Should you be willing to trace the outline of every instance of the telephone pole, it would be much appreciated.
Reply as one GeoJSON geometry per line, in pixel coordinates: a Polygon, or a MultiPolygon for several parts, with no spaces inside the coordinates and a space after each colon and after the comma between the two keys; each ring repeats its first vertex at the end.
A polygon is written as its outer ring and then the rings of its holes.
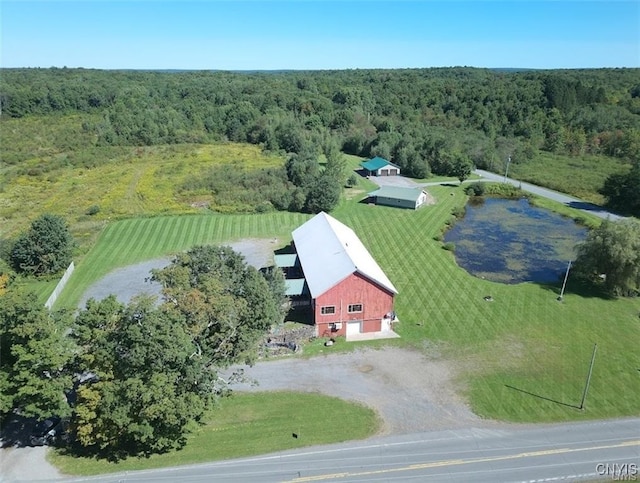
{"type": "Polygon", "coordinates": [[[504,183],[508,182],[507,181],[508,174],[510,162],[511,162],[511,155],[509,155],[506,167],[504,179],[504,183]]]}
{"type": "Polygon", "coordinates": [[[597,348],[597,344],[594,344],[594,347],[591,360],[589,369],[583,394],[579,409],[584,411],[584,407],[587,394],[590,383],[596,352],[597,348]]]}
{"type": "Polygon", "coordinates": [[[569,271],[571,267],[571,261],[569,261],[562,286],[560,295],[557,300],[560,301],[562,301],[568,277],[569,271]]]}

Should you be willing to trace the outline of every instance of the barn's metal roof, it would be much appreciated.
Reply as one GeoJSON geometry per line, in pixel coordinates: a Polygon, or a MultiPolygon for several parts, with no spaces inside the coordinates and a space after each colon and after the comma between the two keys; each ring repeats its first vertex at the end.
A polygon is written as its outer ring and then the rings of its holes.
{"type": "Polygon", "coordinates": [[[368,193],[369,196],[376,196],[408,201],[415,202],[417,201],[420,195],[424,190],[418,187],[416,188],[399,187],[389,186],[383,186],[378,189],[372,192],[368,193]]]}
{"type": "Polygon", "coordinates": [[[306,290],[305,282],[306,282],[304,278],[300,279],[285,279],[285,296],[299,296],[304,294],[306,290]]]}
{"type": "Polygon", "coordinates": [[[381,168],[388,165],[395,167],[399,167],[398,166],[381,157],[375,157],[371,159],[360,163],[362,167],[370,171],[376,171],[381,168]]]}
{"type": "Polygon", "coordinates": [[[380,286],[393,293],[398,293],[394,286],[373,258],[352,229],[325,213],[321,212],[295,230],[292,234],[300,262],[312,297],[316,298],[356,271],[380,286]]]}
{"type": "Polygon", "coordinates": [[[297,258],[297,254],[275,254],[274,257],[274,262],[277,267],[284,268],[297,266],[296,265],[298,261],[297,258]]]}

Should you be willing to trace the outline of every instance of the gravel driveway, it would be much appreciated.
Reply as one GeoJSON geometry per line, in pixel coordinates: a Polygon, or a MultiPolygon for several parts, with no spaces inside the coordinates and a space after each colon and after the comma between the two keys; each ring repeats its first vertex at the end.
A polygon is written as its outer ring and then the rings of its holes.
{"type": "Polygon", "coordinates": [[[320,393],[360,402],[376,410],[384,421],[383,434],[403,434],[421,431],[484,426],[497,424],[481,419],[473,414],[458,394],[454,380],[456,375],[451,363],[445,361],[429,359],[417,351],[388,347],[381,349],[364,349],[349,353],[339,353],[305,359],[293,358],[260,362],[252,367],[240,366],[244,370],[245,376],[256,381],[257,385],[246,383],[233,386],[235,391],[289,390],[320,393]]]}
{"type": "MultiPolygon", "coordinates": [[[[173,259],[166,257],[151,260],[114,270],[88,288],[83,295],[79,307],[84,308],[91,297],[99,301],[113,293],[120,302],[127,304],[136,295],[145,294],[159,296],[161,291],[160,284],[148,281],[152,269],[161,269],[168,265],[173,259]]],[[[278,239],[242,239],[237,241],[222,244],[230,247],[244,256],[247,263],[258,269],[273,264],[273,251],[280,247],[278,239]]]]}

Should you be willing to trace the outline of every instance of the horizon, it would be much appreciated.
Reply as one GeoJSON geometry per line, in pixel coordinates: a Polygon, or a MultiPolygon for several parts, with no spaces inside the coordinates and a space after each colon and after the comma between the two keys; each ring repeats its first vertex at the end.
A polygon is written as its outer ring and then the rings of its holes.
{"type": "Polygon", "coordinates": [[[398,1],[375,0],[337,1],[171,1],[25,1],[2,0],[2,39],[0,65],[4,68],[77,68],[105,70],[274,72],[388,69],[392,70],[465,67],[495,70],[536,70],[626,68],[640,68],[640,2],[629,0],[508,1],[490,0],[444,2],[428,0],[398,1]]]}

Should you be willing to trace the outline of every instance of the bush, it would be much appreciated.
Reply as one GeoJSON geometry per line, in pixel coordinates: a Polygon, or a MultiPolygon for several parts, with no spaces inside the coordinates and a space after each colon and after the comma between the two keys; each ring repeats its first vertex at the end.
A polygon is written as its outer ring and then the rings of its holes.
{"type": "Polygon", "coordinates": [[[457,207],[452,210],[452,214],[456,219],[460,219],[464,217],[465,213],[465,208],[463,207],[457,207]]]}
{"type": "Polygon", "coordinates": [[[483,183],[473,183],[465,188],[465,193],[470,196],[483,196],[485,193],[485,187],[483,183]]]}
{"type": "Polygon", "coordinates": [[[86,215],[93,216],[100,212],[100,208],[99,205],[94,205],[90,207],[89,207],[86,212],[86,215]]]}
{"type": "Polygon", "coordinates": [[[354,173],[352,173],[348,178],[346,181],[346,186],[349,188],[351,188],[357,185],[357,175],[354,173]]]}

